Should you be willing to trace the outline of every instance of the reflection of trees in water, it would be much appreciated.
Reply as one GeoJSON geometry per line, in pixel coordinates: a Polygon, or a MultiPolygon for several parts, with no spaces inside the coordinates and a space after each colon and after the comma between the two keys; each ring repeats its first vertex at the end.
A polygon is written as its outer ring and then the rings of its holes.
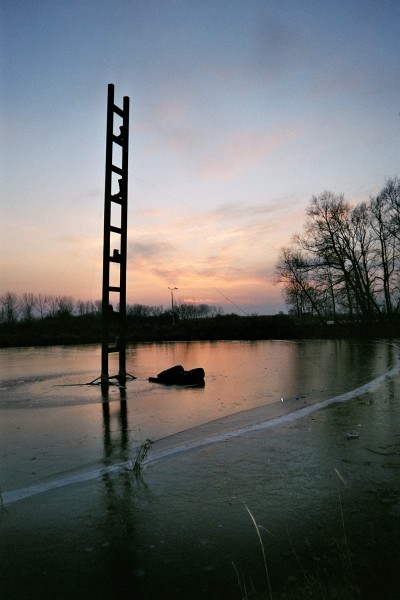
{"type": "Polygon", "coordinates": [[[344,340],[329,340],[296,342],[296,351],[293,355],[293,367],[295,371],[295,380],[300,382],[299,393],[321,392],[321,400],[326,397],[349,391],[367,383],[392,367],[396,359],[392,346],[381,343],[362,343],[358,341],[344,340]]]}

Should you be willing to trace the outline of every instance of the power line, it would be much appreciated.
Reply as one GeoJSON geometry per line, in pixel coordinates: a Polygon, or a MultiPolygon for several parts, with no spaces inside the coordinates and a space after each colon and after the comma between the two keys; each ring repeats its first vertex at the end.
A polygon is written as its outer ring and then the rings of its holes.
{"type": "Polygon", "coordinates": [[[245,311],[220,290],[206,277],[195,268],[175,247],[170,241],[166,239],[164,235],[150,220],[143,212],[137,204],[134,201],[133,203],[136,207],[141,215],[163,240],[181,259],[184,262],[200,277],[211,287],[226,300],[239,311],[246,316],[249,314],[245,311]]]}

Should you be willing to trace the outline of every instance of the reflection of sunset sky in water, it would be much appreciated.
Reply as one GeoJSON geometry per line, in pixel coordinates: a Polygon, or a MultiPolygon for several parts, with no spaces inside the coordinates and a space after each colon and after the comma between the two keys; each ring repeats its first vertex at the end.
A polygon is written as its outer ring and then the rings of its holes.
{"type": "Polygon", "coordinates": [[[77,299],[98,299],[101,288],[101,255],[107,83],[115,83],[117,99],[127,94],[131,99],[128,302],[169,306],[168,286],[178,286],[177,301],[193,300],[232,308],[214,288],[218,288],[247,312],[274,313],[284,308],[279,288],[271,283],[279,250],[301,226],[310,197],[327,189],[344,194],[351,203],[366,200],[383,186],[385,178],[398,174],[399,136],[399,14],[398,3],[233,1],[203,2],[59,2],[46,1],[38,3],[2,3],[2,180],[1,277],[5,291],[71,295],[77,299]]]}
{"type": "MultiPolygon", "coordinates": [[[[274,598],[280,596],[290,577],[289,597],[298,597],[304,574],[323,572],[316,594],[339,584],[338,597],[347,597],[349,578],[343,564],[344,547],[351,550],[351,565],[368,597],[395,598],[399,580],[397,567],[399,502],[398,461],[392,451],[398,447],[400,372],[399,345],[340,343],[344,366],[334,365],[337,342],[315,342],[288,343],[287,371],[293,382],[310,364],[321,372],[315,379],[307,372],[307,384],[323,385],[328,394],[332,377],[343,378],[336,386],[347,389],[356,382],[363,385],[348,394],[352,400],[295,419],[296,411],[271,428],[248,429],[238,437],[223,437],[248,416],[256,423],[269,407],[255,408],[155,443],[150,452],[150,462],[137,478],[122,457],[134,458],[134,452],[126,451],[134,438],[140,395],[142,380],[133,381],[126,391],[127,403],[115,388],[111,404],[101,407],[98,387],[98,404],[26,409],[1,409],[0,420],[0,478],[3,506],[1,515],[2,591],[9,600],[24,598],[125,598],[174,600],[184,598],[217,600],[244,596],[238,586],[238,573],[265,597],[265,572],[256,532],[246,508],[254,515],[264,542],[274,598]],[[15,485],[27,485],[29,478],[39,486],[26,489],[25,500],[16,501],[15,485]],[[12,451],[14,480],[2,477],[12,451]],[[361,433],[358,441],[348,441],[345,434],[351,426],[361,433]],[[195,444],[211,436],[224,442],[200,446],[195,444]],[[30,447],[29,428],[36,428],[37,442],[30,447]],[[3,447],[4,432],[13,434],[13,443],[3,447]],[[190,452],[177,451],[189,443],[190,452]],[[47,466],[41,459],[47,452],[47,466]]],[[[204,356],[221,360],[221,374],[226,376],[229,361],[233,380],[237,382],[236,365],[243,379],[252,363],[253,380],[268,356],[267,347],[275,350],[277,357],[284,358],[284,343],[204,344],[204,356]]],[[[138,362],[150,367],[172,357],[190,359],[187,345],[178,345],[164,353],[162,344],[136,348],[138,362]]],[[[164,402],[178,394],[183,408],[200,397],[185,390],[163,390],[164,402]]],[[[69,392],[85,401],[83,389],[72,387],[69,392]]],[[[218,375],[203,389],[218,389],[218,375]]],[[[148,396],[142,400],[148,407],[157,405],[148,396]]],[[[41,390],[55,389],[44,379],[41,390]]],[[[283,409],[288,401],[269,406],[283,409]]]]}
{"type": "MultiPolygon", "coordinates": [[[[135,456],[135,448],[148,438],[155,440],[189,430],[183,437],[190,441],[240,428],[356,389],[389,370],[396,363],[398,349],[383,343],[363,343],[344,341],[262,342],[200,342],[138,345],[127,351],[127,367],[138,379],[128,383],[126,391],[111,386],[109,393],[109,406],[101,408],[101,387],[76,385],[93,379],[99,365],[100,349],[93,347],[65,347],[41,349],[41,358],[30,362],[37,349],[1,350],[2,378],[0,394],[2,475],[3,489],[27,486],[60,473],[87,471],[102,465],[125,461],[135,456]],[[205,388],[168,388],[147,382],[148,375],[153,375],[174,364],[181,364],[188,369],[202,366],[207,374],[205,388]],[[24,378],[24,364],[29,377],[24,378]]],[[[166,444],[173,447],[173,436],[166,444]]]]}

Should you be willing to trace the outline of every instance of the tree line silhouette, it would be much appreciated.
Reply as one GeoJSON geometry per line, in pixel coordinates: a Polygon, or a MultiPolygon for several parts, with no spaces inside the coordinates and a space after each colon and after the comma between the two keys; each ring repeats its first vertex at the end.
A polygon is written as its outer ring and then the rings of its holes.
{"type": "MultiPolygon", "coordinates": [[[[178,340],[263,339],[278,338],[290,338],[294,336],[292,319],[286,315],[264,316],[251,315],[223,314],[221,307],[204,304],[186,303],[174,304],[174,312],[161,306],[150,306],[139,304],[128,305],[126,323],[126,341],[131,342],[150,341],[154,342],[178,340]]],[[[0,345],[1,347],[94,343],[100,343],[102,339],[102,318],[101,301],[75,301],[69,296],[36,296],[32,294],[23,294],[19,296],[11,292],[7,292],[1,296],[0,345]]]]}
{"type": "MultiPolygon", "coordinates": [[[[0,296],[0,323],[14,323],[21,320],[27,322],[37,319],[43,319],[47,317],[65,317],[89,315],[101,315],[102,309],[102,300],[90,301],[75,300],[71,297],[64,295],[51,295],[24,293],[19,296],[11,291],[7,292],[0,296]]],[[[175,318],[180,320],[213,317],[223,314],[222,307],[200,303],[176,303],[174,307],[175,318]]],[[[145,318],[150,317],[172,316],[172,309],[165,309],[162,305],[150,306],[136,303],[127,305],[127,315],[131,317],[145,318]]]]}
{"type": "Polygon", "coordinates": [[[337,195],[327,191],[313,197],[307,210],[303,232],[294,236],[290,244],[282,249],[276,268],[276,282],[283,284],[285,301],[290,314],[300,317],[315,315],[321,323],[346,319],[351,322],[373,322],[396,319],[400,316],[400,181],[397,177],[388,180],[378,195],[354,206],[347,202],[342,194],[337,195]]]}

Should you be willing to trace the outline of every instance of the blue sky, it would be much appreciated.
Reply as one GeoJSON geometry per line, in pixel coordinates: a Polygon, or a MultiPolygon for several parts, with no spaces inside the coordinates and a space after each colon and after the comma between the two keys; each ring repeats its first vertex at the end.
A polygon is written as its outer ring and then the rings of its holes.
{"type": "Polygon", "coordinates": [[[302,226],[306,208],[313,194],[327,190],[343,194],[352,203],[363,201],[383,187],[386,178],[399,175],[400,125],[400,3],[387,1],[206,1],[65,0],[3,1],[1,5],[1,212],[1,291],[65,294],[81,299],[95,299],[101,296],[102,234],[107,83],[114,83],[117,105],[130,96],[129,225],[128,303],[169,304],[168,286],[177,287],[177,301],[193,301],[221,305],[227,311],[270,314],[284,309],[280,287],[273,284],[273,271],[281,249],[302,226]]]}

